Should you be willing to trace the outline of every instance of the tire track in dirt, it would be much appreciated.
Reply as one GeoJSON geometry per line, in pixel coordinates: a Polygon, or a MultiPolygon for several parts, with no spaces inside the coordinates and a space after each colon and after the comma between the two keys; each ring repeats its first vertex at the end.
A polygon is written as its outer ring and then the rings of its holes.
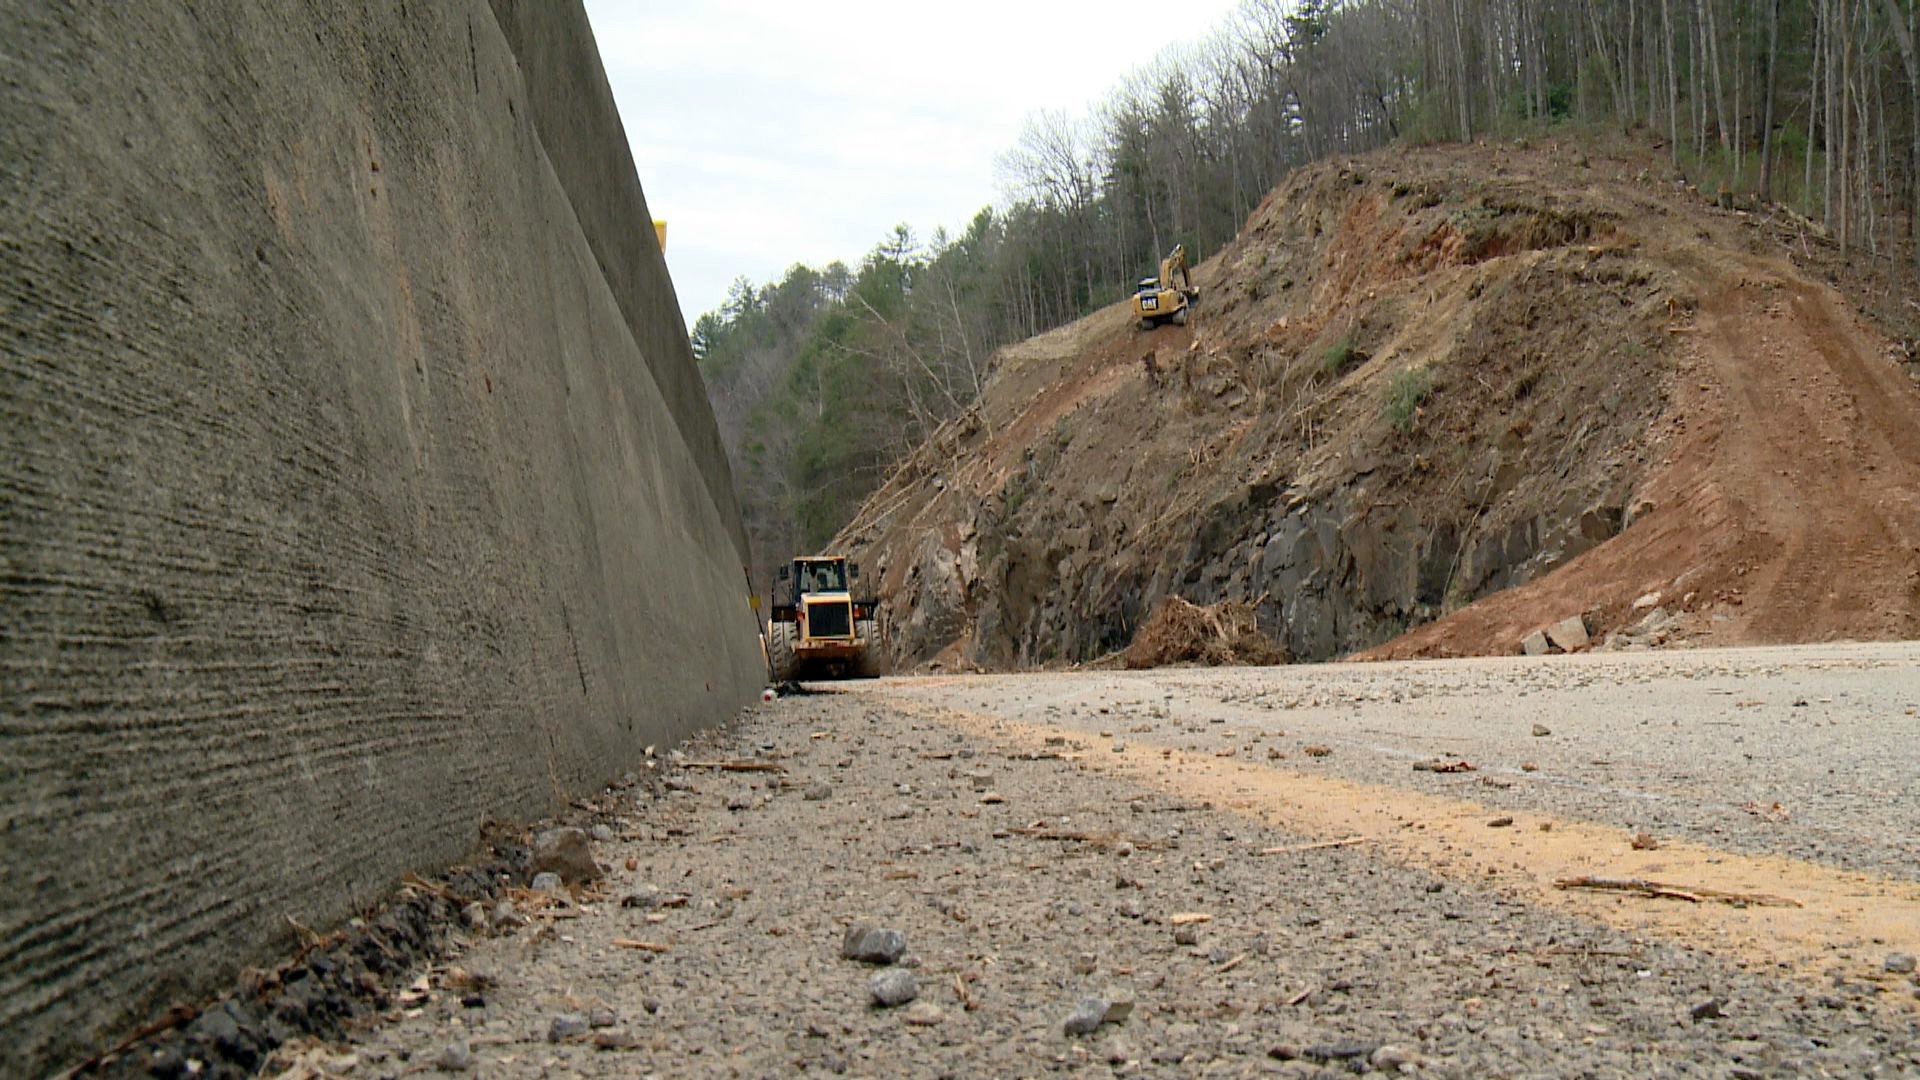
{"type": "MultiPolygon", "coordinates": [[[[1655,850],[1636,850],[1627,830],[1543,814],[1494,810],[1477,803],[1381,785],[1362,784],[1185,751],[1143,740],[1098,753],[1084,753],[1088,732],[911,700],[882,690],[862,690],[921,720],[943,724],[972,738],[1033,752],[1057,753],[1081,768],[1110,773],[1192,802],[1206,802],[1320,842],[1363,836],[1370,851],[1479,888],[1491,887],[1530,905],[1581,917],[1630,934],[1648,934],[1713,953],[1753,970],[1771,968],[1820,986],[1840,972],[1839,957],[1882,952],[1920,952],[1920,885],[1784,857],[1741,854],[1686,842],[1664,843],[1655,850]],[[1582,875],[1649,879],[1702,889],[1786,897],[1800,906],[1734,906],[1561,890],[1553,882],[1582,875]],[[1490,828],[1501,817],[1512,824],[1490,828]]],[[[1905,1009],[1920,1010],[1920,999],[1888,994],[1905,1009]]],[[[1853,964],[1845,969],[1850,977],[1874,977],[1853,964]]]]}

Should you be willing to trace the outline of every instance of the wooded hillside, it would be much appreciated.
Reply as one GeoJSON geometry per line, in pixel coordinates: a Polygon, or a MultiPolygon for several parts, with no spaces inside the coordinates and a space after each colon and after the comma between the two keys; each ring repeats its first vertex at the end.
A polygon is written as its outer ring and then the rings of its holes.
{"type": "Polygon", "coordinates": [[[957,236],[938,229],[924,245],[902,224],[857,267],[793,268],[780,283],[737,282],[725,306],[697,320],[692,338],[733,462],[761,581],[769,563],[825,543],[905,451],[975,400],[993,351],[1120,299],[1177,242],[1202,259],[1232,238],[1253,209],[1288,171],[1314,160],[1402,141],[1559,137],[1625,129],[1656,143],[1680,177],[1725,200],[1762,199],[1795,208],[1892,289],[1910,284],[1920,140],[1920,61],[1915,51],[1916,0],[1283,0],[1253,0],[1208,39],[1131,76],[1089,116],[1037,115],[1001,163],[1008,205],[983,211],[957,236]]]}

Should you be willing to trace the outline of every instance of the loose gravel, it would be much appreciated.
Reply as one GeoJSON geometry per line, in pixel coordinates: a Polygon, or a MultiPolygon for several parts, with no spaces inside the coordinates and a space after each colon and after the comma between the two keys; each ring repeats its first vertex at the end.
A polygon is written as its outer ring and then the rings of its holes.
{"type": "MultiPolygon", "coordinates": [[[[397,1076],[440,1066],[496,1076],[1032,1075],[1062,1071],[1154,1075],[1671,1076],[1920,1075],[1920,985],[1895,962],[1878,980],[1739,967],[1723,957],[1620,931],[1383,858],[1363,844],[1249,859],[1248,851],[1307,839],[1041,751],[968,737],[893,704],[897,699],[1123,729],[1132,740],[1241,746],[1257,722],[1333,749],[1307,766],[1290,742],[1275,767],[1324,769],[1449,792],[1458,775],[1412,771],[1408,759],[1457,754],[1489,764],[1524,753],[1559,783],[1489,792],[1610,819],[1647,762],[1695,777],[1674,790],[1706,790],[1708,770],[1741,757],[1710,745],[1700,763],[1670,759],[1633,716],[1603,720],[1597,698],[1641,682],[1564,661],[1489,671],[1418,666],[880,682],[849,693],[784,698],[683,749],[606,815],[614,840],[593,845],[607,877],[557,908],[526,911],[527,926],[454,931],[456,955],[432,971],[421,995],[326,1052],[358,1076],[397,1076]],[[1638,738],[1604,751],[1618,766],[1610,784],[1571,784],[1611,730],[1638,738]],[[1338,686],[1381,702],[1283,705],[1289,695],[1327,698],[1338,686]],[[1381,716],[1436,739],[1410,752],[1381,716]],[[871,962],[846,953],[884,937],[871,962]],[[1462,719],[1478,691],[1479,728],[1462,719]],[[582,1032],[572,1019],[612,1018],[582,1032]],[[1196,702],[1221,705],[1219,725],[1196,702]]],[[[1854,695],[1897,708],[1912,686],[1911,665],[1814,668],[1793,661],[1688,656],[1675,693],[1720,704],[1688,725],[1707,746],[1707,719],[1765,720],[1782,690],[1828,697],[1840,731],[1861,734],[1854,695]],[[1769,705],[1739,707],[1710,693],[1726,681],[1769,705]],[[1809,686],[1815,674],[1847,680],[1847,698],[1809,686]]],[[[1825,822],[1818,764],[1792,763],[1756,734],[1739,785],[1781,764],[1794,816],[1736,836],[1723,794],[1705,811],[1676,796],[1673,817],[1631,822],[1774,851],[1794,846],[1780,831],[1825,822]]],[[[1877,785],[1885,767],[1848,737],[1835,788],[1877,785]]],[[[1895,797],[1872,809],[1891,822],[1912,811],[1895,797]]]]}

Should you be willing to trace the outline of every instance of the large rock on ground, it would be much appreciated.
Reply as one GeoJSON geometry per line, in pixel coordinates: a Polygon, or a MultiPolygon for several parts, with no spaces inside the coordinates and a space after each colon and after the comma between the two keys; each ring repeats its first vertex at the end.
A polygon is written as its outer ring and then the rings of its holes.
{"type": "Polygon", "coordinates": [[[544,830],[535,837],[533,849],[535,873],[550,872],[557,874],[568,884],[584,883],[597,880],[602,873],[594,859],[588,834],[580,829],[569,826],[544,830]]]}
{"type": "Polygon", "coordinates": [[[1576,614],[1564,619],[1545,630],[1547,638],[1556,646],[1564,651],[1571,652],[1587,646],[1590,640],[1583,616],[1576,614]]]}

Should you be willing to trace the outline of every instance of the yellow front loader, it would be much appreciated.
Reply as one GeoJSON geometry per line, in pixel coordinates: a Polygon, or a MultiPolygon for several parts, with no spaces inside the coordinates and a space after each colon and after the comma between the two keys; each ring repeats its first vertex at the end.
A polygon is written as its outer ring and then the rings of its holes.
{"type": "Polygon", "coordinates": [[[879,674],[875,627],[876,601],[854,597],[851,586],[859,578],[859,567],[838,556],[800,557],[778,570],[770,611],[767,642],[770,673],[775,684],[803,679],[867,678],[879,674]]]}

